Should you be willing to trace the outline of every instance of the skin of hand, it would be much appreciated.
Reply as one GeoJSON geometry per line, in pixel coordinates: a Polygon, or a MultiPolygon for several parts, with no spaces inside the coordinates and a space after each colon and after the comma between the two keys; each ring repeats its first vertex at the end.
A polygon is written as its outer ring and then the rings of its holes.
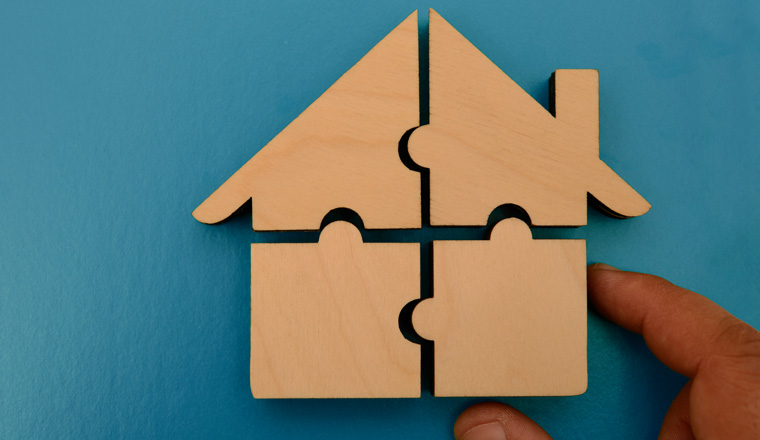
{"type": "MultiPolygon", "coordinates": [[[[588,291],[590,304],[604,317],[624,328],[642,335],[655,356],[671,369],[690,378],[671,405],[664,418],[659,439],[760,439],[760,333],[705,297],[674,285],[663,279],[652,275],[621,271],[605,264],[595,264],[588,267],[588,291]]],[[[473,405],[460,415],[454,426],[454,436],[458,440],[551,439],[550,435],[524,414],[505,404],[490,402],[473,405]]]]}

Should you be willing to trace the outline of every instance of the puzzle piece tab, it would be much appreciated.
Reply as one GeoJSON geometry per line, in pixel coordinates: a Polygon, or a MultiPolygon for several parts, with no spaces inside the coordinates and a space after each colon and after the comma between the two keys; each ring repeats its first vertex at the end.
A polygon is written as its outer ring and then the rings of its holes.
{"type": "Polygon", "coordinates": [[[533,240],[528,225],[517,219],[511,218],[497,223],[488,241],[433,241],[433,297],[417,304],[412,316],[414,328],[419,335],[434,342],[434,396],[529,396],[576,395],[585,392],[587,385],[586,337],[587,333],[585,240],[533,240]]]}
{"type": "Polygon", "coordinates": [[[401,309],[409,302],[419,297],[420,281],[420,245],[416,243],[363,243],[359,231],[349,222],[333,222],[324,229],[317,244],[251,244],[251,389],[255,398],[321,398],[420,397],[420,347],[404,338],[399,328],[398,319],[401,309]]]}

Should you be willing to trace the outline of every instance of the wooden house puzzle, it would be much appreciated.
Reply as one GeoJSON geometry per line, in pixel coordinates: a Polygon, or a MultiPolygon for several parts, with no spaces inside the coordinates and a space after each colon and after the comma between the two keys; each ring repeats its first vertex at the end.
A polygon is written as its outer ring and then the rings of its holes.
{"type": "MultiPolygon", "coordinates": [[[[526,211],[530,224],[510,217],[497,223],[485,240],[433,242],[433,296],[418,303],[411,315],[415,332],[434,343],[434,395],[439,396],[541,396],[582,394],[587,386],[586,339],[586,257],[584,240],[533,240],[529,226],[584,226],[589,193],[605,213],[620,218],[645,214],[651,206],[599,158],[598,71],[561,69],[552,74],[550,112],[543,108],[437,13],[429,11],[429,73],[430,123],[420,126],[419,54],[417,12],[405,19],[270,142],[195,209],[192,216],[204,223],[221,223],[251,199],[254,231],[319,230],[327,213],[342,207],[356,212],[367,229],[414,229],[422,227],[422,173],[406,166],[400,155],[400,139],[408,137],[408,154],[419,167],[429,170],[431,226],[484,226],[493,210],[510,203],[526,211]]],[[[251,244],[251,388],[255,398],[420,397],[420,346],[404,338],[399,328],[399,315],[405,306],[420,298],[420,243],[364,243],[357,226],[341,221],[326,224],[317,243],[273,243],[251,244]]]]}

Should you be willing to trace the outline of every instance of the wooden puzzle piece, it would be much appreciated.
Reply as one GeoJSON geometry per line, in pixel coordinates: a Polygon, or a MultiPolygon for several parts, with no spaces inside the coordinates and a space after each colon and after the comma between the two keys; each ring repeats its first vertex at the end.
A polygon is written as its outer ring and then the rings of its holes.
{"type": "Polygon", "coordinates": [[[192,214],[198,221],[211,224],[223,221],[252,198],[252,223],[255,230],[319,230],[324,215],[336,208],[348,208],[359,214],[366,228],[419,228],[421,224],[421,194],[419,173],[410,170],[401,162],[398,151],[400,140],[406,131],[419,124],[419,74],[417,14],[416,10],[381,41],[292,122],[200,205],[192,214]]]}
{"type": "Polygon", "coordinates": [[[603,205],[603,211],[616,217],[630,217],[645,214],[651,206],[599,158],[598,99],[598,72],[594,70],[557,70],[554,75],[553,105],[556,117],[547,111],[440,16],[431,9],[429,26],[430,100],[430,124],[416,129],[409,138],[409,154],[417,164],[430,170],[430,220],[432,225],[485,225],[492,210],[503,204],[515,204],[526,210],[535,226],[578,226],[586,224],[587,193],[592,194],[603,205]]]}
{"type": "Polygon", "coordinates": [[[585,392],[587,385],[586,336],[587,330],[585,244],[584,240],[533,240],[528,225],[517,219],[511,218],[499,222],[492,231],[489,241],[437,241],[433,243],[433,298],[420,301],[412,315],[414,328],[419,335],[434,342],[434,396],[515,396],[576,395],[585,392]]]}
{"type": "Polygon", "coordinates": [[[322,231],[318,244],[251,244],[251,388],[255,398],[297,398],[420,397],[420,347],[404,338],[399,328],[399,313],[406,304],[419,297],[420,281],[420,245],[416,243],[363,243],[360,233],[351,223],[339,221],[330,224],[322,231]]]}

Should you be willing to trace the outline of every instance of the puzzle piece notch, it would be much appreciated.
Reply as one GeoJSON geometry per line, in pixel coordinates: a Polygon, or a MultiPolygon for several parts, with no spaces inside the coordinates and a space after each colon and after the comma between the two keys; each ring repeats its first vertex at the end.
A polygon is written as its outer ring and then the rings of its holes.
{"type": "Polygon", "coordinates": [[[343,207],[359,213],[368,229],[393,228],[408,229],[421,227],[421,194],[419,173],[409,170],[401,161],[398,151],[399,140],[409,128],[419,125],[419,68],[417,10],[383,39],[303,112],[212,194],[192,214],[200,222],[210,224],[221,223],[252,198],[252,225],[255,230],[318,230],[323,216],[333,209],[343,207]]]}
{"type": "Polygon", "coordinates": [[[533,240],[529,228],[520,220],[512,218],[499,222],[492,231],[489,241],[437,241],[433,243],[433,298],[422,300],[413,311],[412,320],[415,331],[422,337],[434,342],[434,395],[439,396],[537,396],[582,394],[587,388],[586,322],[585,240],[533,240]]]}
{"type": "Polygon", "coordinates": [[[630,217],[645,214],[651,205],[599,159],[598,99],[598,74],[597,70],[565,69],[554,71],[554,104],[556,119],[439,15],[430,10],[430,124],[414,130],[409,140],[409,154],[415,163],[430,170],[430,223],[437,226],[485,225],[490,212],[499,205],[513,203],[525,208],[536,226],[580,226],[586,224],[587,192],[591,194],[604,205],[603,211],[617,217],[630,217]]]}
{"type": "Polygon", "coordinates": [[[251,245],[251,388],[255,398],[377,398],[420,397],[420,347],[404,338],[399,328],[398,316],[404,306],[420,296],[420,245],[416,243],[363,243],[360,231],[349,222],[337,221],[325,226],[317,243],[267,243],[251,245]]]}

